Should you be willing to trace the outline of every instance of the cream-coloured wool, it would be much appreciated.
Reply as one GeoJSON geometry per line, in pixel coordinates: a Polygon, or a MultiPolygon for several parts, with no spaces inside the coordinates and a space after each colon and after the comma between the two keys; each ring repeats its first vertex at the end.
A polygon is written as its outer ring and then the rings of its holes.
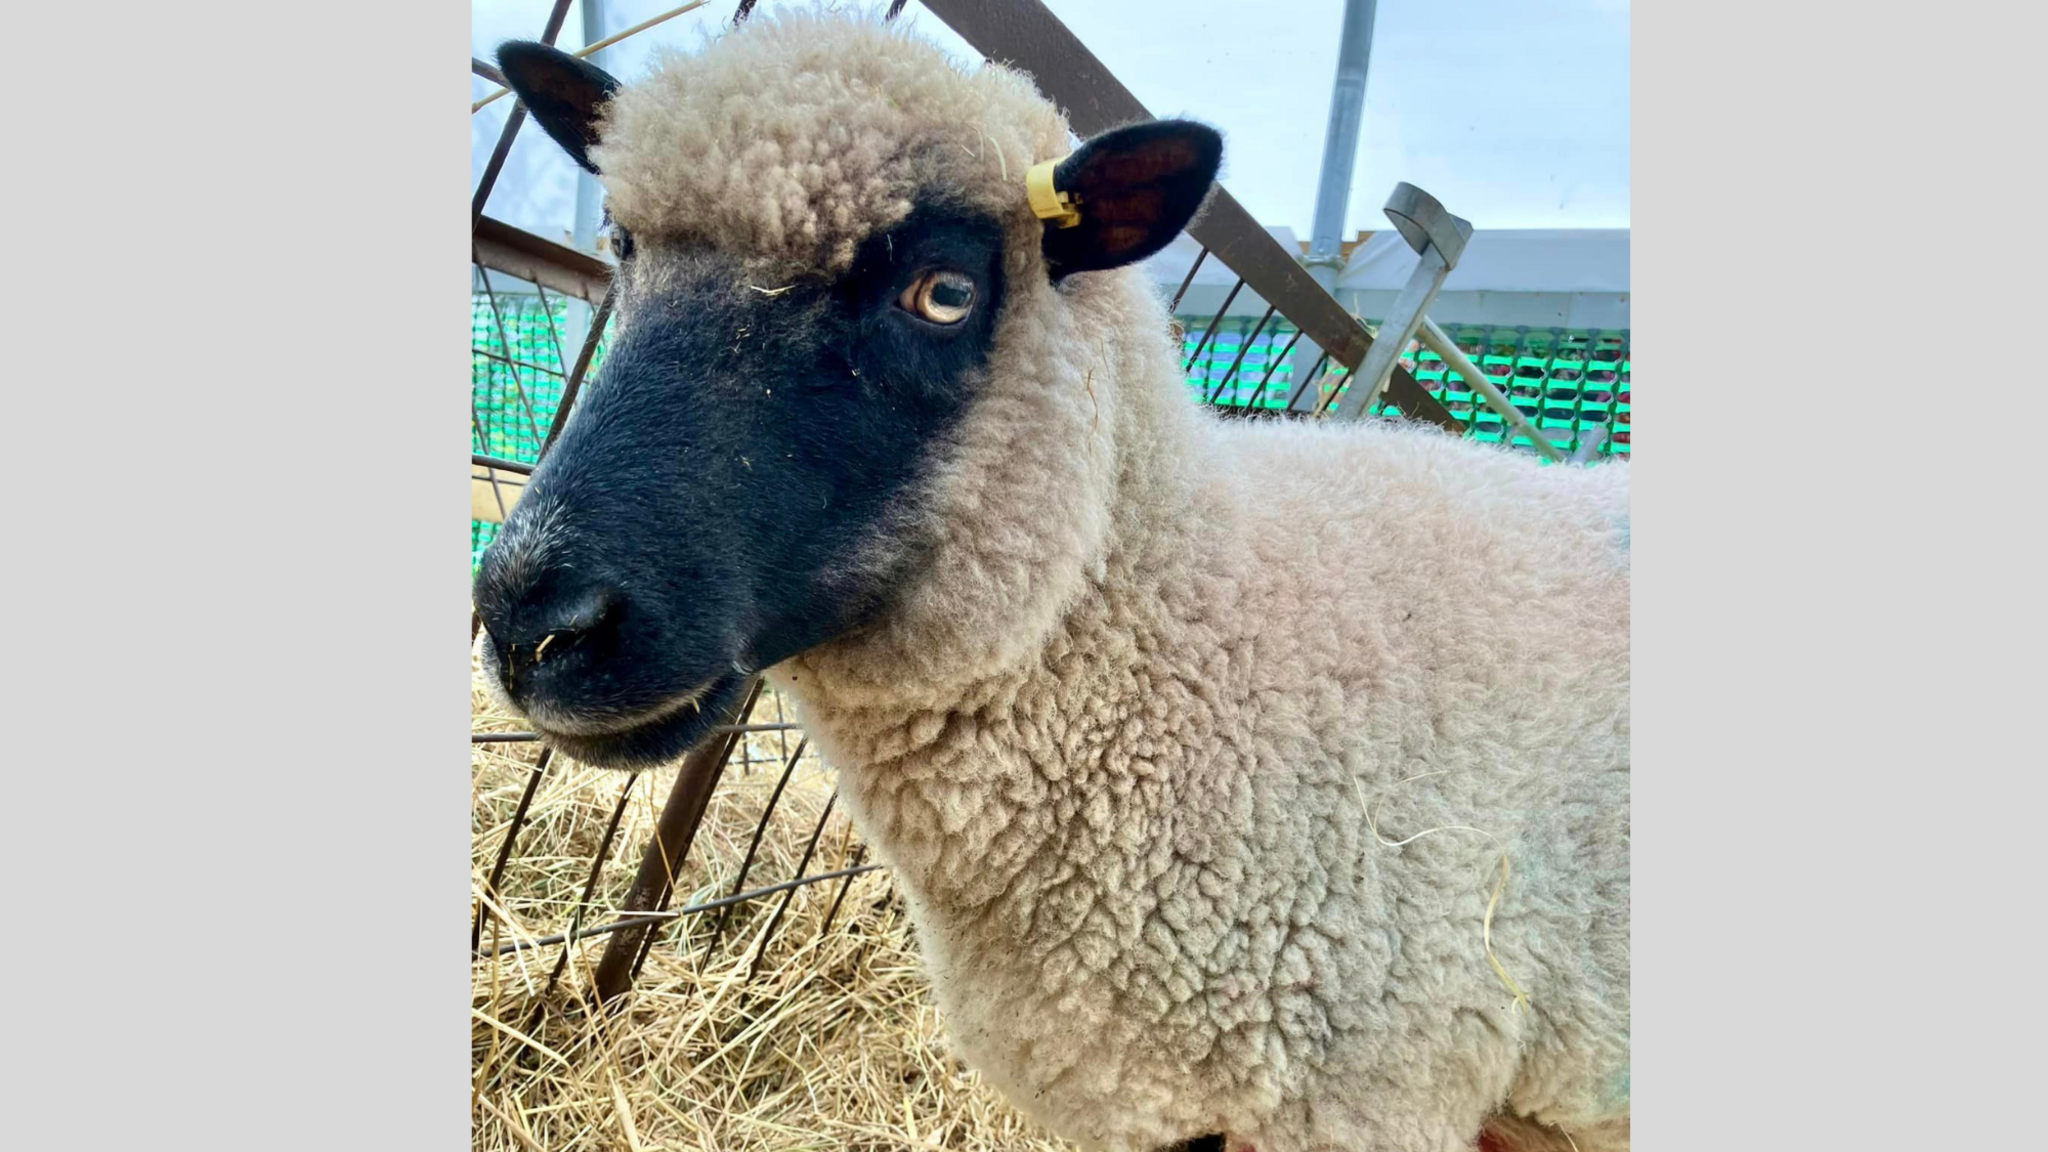
{"type": "Polygon", "coordinates": [[[1218,1130],[1259,1152],[1467,1150],[1491,1115],[1502,1140],[1628,1148],[1629,592],[1627,467],[1561,468],[1414,427],[1220,423],[1188,400],[1161,301],[1135,268],[1049,282],[1022,183],[1026,166],[1070,150],[1064,121],[1021,75],[990,65],[967,70],[872,16],[756,14],[747,25],[619,93],[594,151],[616,217],[644,243],[634,276],[661,276],[661,250],[685,241],[748,257],[761,279],[844,271],[859,241],[933,198],[990,212],[1006,225],[1008,293],[991,357],[968,412],[872,559],[879,570],[905,539],[929,542],[932,557],[884,620],[770,670],[840,774],[857,824],[902,881],[958,1052],[1052,1131],[1090,1147],[1139,1152],[1218,1130]],[[1522,1011],[1490,965],[1481,930],[1505,849],[1512,871],[1490,920],[1494,953],[1529,1001],[1522,1011]]]}

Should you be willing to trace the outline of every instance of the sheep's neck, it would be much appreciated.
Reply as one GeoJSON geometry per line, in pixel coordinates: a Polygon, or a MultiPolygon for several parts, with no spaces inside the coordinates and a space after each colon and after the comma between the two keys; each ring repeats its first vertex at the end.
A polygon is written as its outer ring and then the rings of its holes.
{"type": "Polygon", "coordinates": [[[842,789],[864,832],[924,904],[957,914],[986,915],[999,903],[1025,924],[1061,886],[1061,873],[1083,857],[1097,873],[1109,858],[1141,871],[1172,834],[1172,810],[1189,788],[1216,785],[1184,778],[1193,768],[1169,749],[1155,748],[1156,718],[1166,708],[1195,728],[1208,728],[1227,704],[1202,685],[1231,660],[1237,638],[1215,631],[1227,615],[1235,553],[1228,522],[1233,502],[1203,488],[1201,419],[1188,412],[1175,377],[1127,398],[1126,426],[1145,428],[1144,451],[1121,460],[1101,578],[1065,614],[1038,651],[932,694],[931,708],[837,688],[829,672],[790,684],[830,759],[841,768],[842,789]]]}

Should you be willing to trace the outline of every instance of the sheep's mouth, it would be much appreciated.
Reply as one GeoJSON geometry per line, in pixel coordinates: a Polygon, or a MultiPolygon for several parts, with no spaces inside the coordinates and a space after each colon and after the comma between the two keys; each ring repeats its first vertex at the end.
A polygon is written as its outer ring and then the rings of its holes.
{"type": "Polygon", "coordinates": [[[597,767],[634,771],[655,767],[681,757],[703,740],[733,710],[746,686],[747,677],[731,670],[651,713],[618,726],[597,730],[581,724],[575,732],[552,729],[538,718],[530,717],[535,729],[553,748],[577,761],[597,767]]]}

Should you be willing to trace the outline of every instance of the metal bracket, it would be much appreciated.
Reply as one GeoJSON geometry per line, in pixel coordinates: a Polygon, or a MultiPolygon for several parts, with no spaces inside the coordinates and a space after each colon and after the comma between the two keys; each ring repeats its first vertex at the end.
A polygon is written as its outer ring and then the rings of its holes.
{"type": "Polygon", "coordinates": [[[1403,349],[1414,339],[1426,312],[1461,255],[1472,232],[1471,223],[1450,213],[1433,196],[1406,182],[1398,183],[1383,208],[1399,233],[1418,252],[1419,263],[1390,310],[1343,398],[1334,406],[1337,419],[1357,419],[1368,411],[1383,389],[1403,349]]]}

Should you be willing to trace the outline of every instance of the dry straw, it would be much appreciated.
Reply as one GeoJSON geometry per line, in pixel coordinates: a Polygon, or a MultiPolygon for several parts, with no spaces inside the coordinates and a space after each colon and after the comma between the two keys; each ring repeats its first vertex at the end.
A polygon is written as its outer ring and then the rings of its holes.
{"type": "MultiPolygon", "coordinates": [[[[949,1149],[961,1152],[1066,1151],[950,1058],[903,910],[885,869],[796,889],[764,952],[760,948],[781,896],[736,904],[714,943],[718,912],[665,923],[635,986],[609,1012],[596,1005],[593,973],[607,937],[572,944],[557,989],[545,992],[561,945],[499,953],[502,946],[560,933],[569,926],[626,777],[554,757],[534,793],[516,847],[494,897],[482,891],[538,751],[533,744],[473,744],[473,891],[489,912],[472,978],[472,1147],[492,1152],[857,1150],[949,1149]]],[[[676,886],[676,908],[727,896],[798,734],[748,733],[711,803],[676,886]]],[[[836,778],[806,749],[777,803],[745,883],[750,890],[790,879],[832,795],[836,778]]],[[[637,779],[584,925],[612,921],[675,773],[666,769],[637,779]]],[[[820,834],[807,875],[857,864],[861,846],[838,808],[820,834]]],[[[475,731],[511,731],[523,726],[494,710],[479,683],[473,697],[475,731]]],[[[774,695],[764,692],[753,721],[784,719],[774,695]]]]}

